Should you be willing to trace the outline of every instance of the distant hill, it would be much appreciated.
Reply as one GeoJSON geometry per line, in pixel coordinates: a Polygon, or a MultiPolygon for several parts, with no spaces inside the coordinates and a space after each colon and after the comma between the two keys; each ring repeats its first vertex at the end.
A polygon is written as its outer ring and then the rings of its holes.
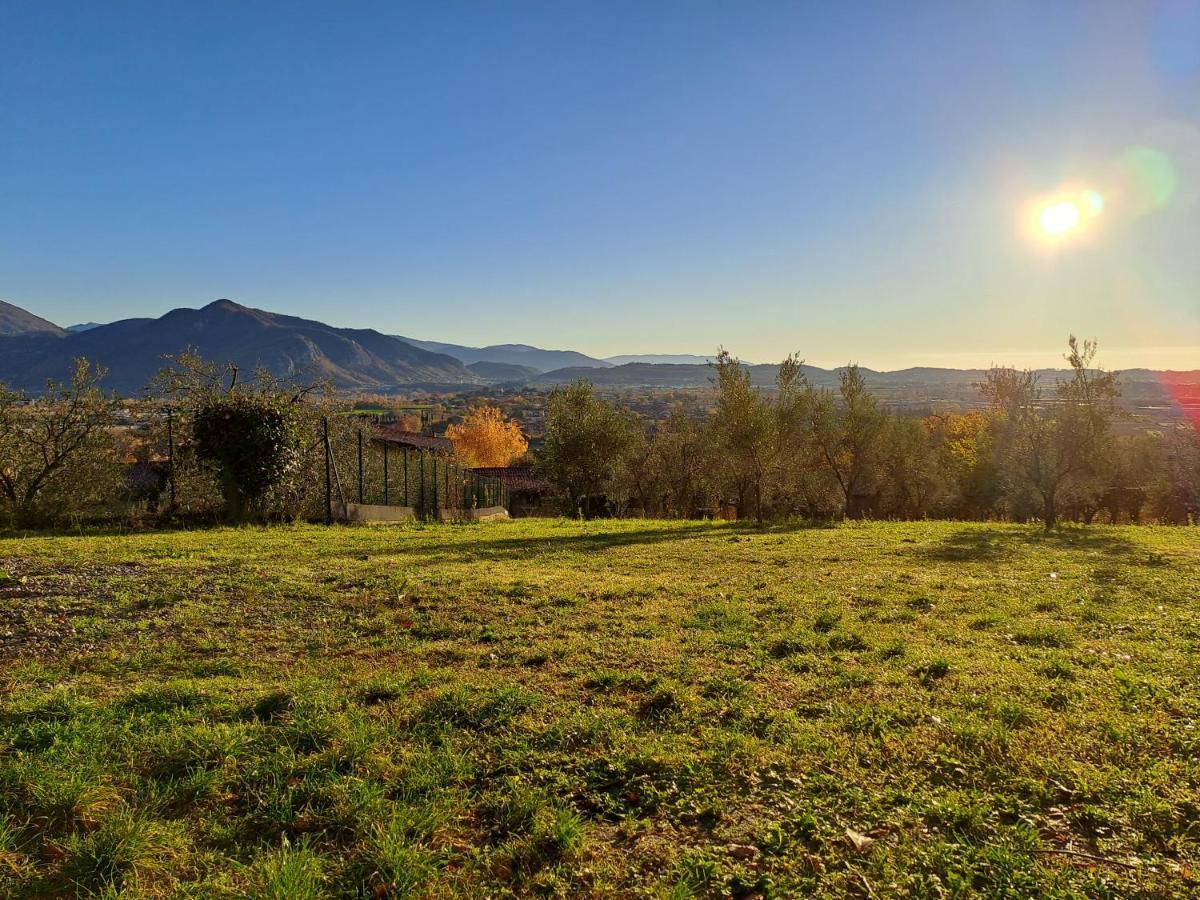
{"type": "Polygon", "coordinates": [[[90,322],[67,326],[66,330],[70,332],[81,332],[90,330],[100,326],[103,323],[90,322]]]}
{"type": "Polygon", "coordinates": [[[715,354],[707,356],[702,356],[691,354],[646,354],[636,355],[622,355],[606,357],[604,361],[614,366],[619,366],[631,363],[705,365],[715,359],[715,354]]]}
{"type": "MultiPolygon", "coordinates": [[[[597,386],[620,387],[664,387],[695,388],[711,386],[714,375],[712,367],[706,364],[654,363],[632,362],[602,370],[579,367],[569,367],[545,373],[535,380],[540,384],[561,384],[585,378],[597,386]]],[[[774,383],[778,368],[774,365],[746,365],[755,385],[768,386],[774,383]]],[[[804,366],[811,379],[815,375],[819,381],[835,378],[832,372],[804,366]]]]}
{"type": "MultiPolygon", "coordinates": [[[[661,363],[628,363],[598,372],[577,368],[562,369],[543,374],[536,381],[545,384],[559,384],[585,378],[597,386],[664,387],[693,388],[711,386],[715,376],[713,368],[709,364],[661,363]]],[[[778,368],[776,364],[743,364],[743,368],[750,372],[752,382],[758,387],[769,387],[775,384],[778,368]]],[[[840,369],[826,369],[802,364],[801,369],[810,382],[818,386],[833,386],[837,384],[840,369]]],[[[870,377],[880,374],[861,366],[861,371],[870,377]]]]}
{"type": "MultiPolygon", "coordinates": [[[[924,409],[943,401],[970,406],[983,402],[978,386],[986,375],[985,370],[918,367],[886,372],[860,367],[872,391],[894,408],[924,409]]],[[[670,388],[705,389],[712,386],[713,370],[708,365],[628,363],[606,369],[570,367],[538,375],[533,383],[543,386],[562,384],[584,378],[600,388],[670,388]]],[[[1200,372],[1161,372],[1143,369],[1120,371],[1122,404],[1129,409],[1163,406],[1200,407],[1200,372]]],[[[842,369],[826,369],[805,365],[802,370],[810,383],[817,387],[836,388],[842,369]]],[[[754,385],[764,388],[773,387],[778,369],[776,365],[746,365],[754,385]]],[[[1069,374],[1064,370],[1043,369],[1036,372],[1047,391],[1069,374]]]]}
{"type": "Polygon", "coordinates": [[[0,335],[6,336],[23,335],[61,335],[65,330],[51,322],[10,303],[0,300],[0,335]]]}
{"type": "Polygon", "coordinates": [[[2,338],[0,345],[0,379],[22,390],[40,390],[47,378],[66,379],[72,358],[83,356],[108,368],[106,386],[129,395],[143,388],[164,363],[162,357],[193,346],[207,359],[232,362],[248,372],[260,364],[278,376],[328,378],[340,389],[384,390],[403,385],[423,383],[475,384],[483,380],[454,358],[417,347],[373,330],[335,328],[322,323],[245,307],[228,300],[219,300],[200,309],[177,308],[156,319],[129,319],[73,333],[60,330],[2,338]]]}
{"type": "Polygon", "coordinates": [[[399,337],[399,339],[418,347],[451,356],[468,365],[479,362],[493,362],[529,367],[540,373],[567,367],[607,368],[611,363],[569,350],[547,350],[523,344],[503,344],[477,348],[460,345],[399,337]]]}
{"type": "Polygon", "coordinates": [[[467,368],[484,380],[493,383],[527,382],[535,378],[540,374],[539,370],[529,366],[485,361],[468,364],[467,368]]]}

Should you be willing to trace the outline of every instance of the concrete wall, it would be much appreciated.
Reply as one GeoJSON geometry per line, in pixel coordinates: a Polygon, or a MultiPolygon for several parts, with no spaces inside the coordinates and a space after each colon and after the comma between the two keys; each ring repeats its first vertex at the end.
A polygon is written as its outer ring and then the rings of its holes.
{"type": "MultiPolygon", "coordinates": [[[[382,523],[412,521],[416,518],[415,508],[394,506],[348,503],[343,506],[335,506],[334,513],[336,519],[353,523],[382,523]]],[[[502,506],[476,509],[452,510],[441,510],[438,519],[443,522],[470,521],[484,521],[509,518],[507,510],[502,506]]]]}
{"type": "Polygon", "coordinates": [[[442,510],[439,514],[439,520],[443,522],[466,521],[484,521],[509,518],[507,510],[501,506],[483,508],[459,510],[442,510]]]}
{"type": "Polygon", "coordinates": [[[348,503],[341,510],[335,509],[335,515],[341,511],[340,519],[344,521],[364,523],[380,523],[408,521],[415,518],[415,510],[409,507],[348,503]]]}

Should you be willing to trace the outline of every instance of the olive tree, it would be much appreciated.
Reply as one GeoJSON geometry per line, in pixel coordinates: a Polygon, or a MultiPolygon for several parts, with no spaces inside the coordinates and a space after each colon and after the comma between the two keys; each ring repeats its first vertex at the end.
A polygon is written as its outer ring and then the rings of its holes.
{"type": "Polygon", "coordinates": [[[884,415],[867,387],[865,378],[856,364],[851,364],[840,370],[838,392],[815,391],[810,408],[812,439],[823,462],[836,481],[841,493],[846,515],[855,518],[865,513],[864,502],[876,485],[880,452],[886,424],[884,415]]]}
{"type": "Polygon", "coordinates": [[[620,470],[621,462],[637,439],[637,427],[630,413],[597,397],[590,383],[583,378],[569,385],[555,388],[549,395],[546,411],[546,435],[540,458],[540,466],[545,475],[562,490],[572,510],[587,516],[597,513],[607,499],[607,494],[620,470]]]}
{"type": "Polygon", "coordinates": [[[722,348],[714,364],[717,395],[715,414],[711,422],[713,442],[726,480],[736,495],[740,515],[752,502],[756,520],[762,522],[764,513],[763,495],[774,457],[775,443],[775,424],[770,405],[759,390],[753,386],[750,373],[742,363],[722,348]]]}
{"type": "Polygon", "coordinates": [[[1057,525],[1062,497],[1100,469],[1112,436],[1112,423],[1118,413],[1116,402],[1120,394],[1117,374],[1093,366],[1098,346],[1094,341],[1079,342],[1073,334],[1068,340],[1069,351],[1065,357],[1070,366],[1069,377],[1059,382],[1049,396],[1042,390],[1036,372],[994,366],[987,374],[982,389],[995,411],[996,447],[1011,490],[1030,492],[1039,503],[1041,520],[1047,532],[1057,525]]]}
{"type": "Polygon", "coordinates": [[[0,384],[0,497],[14,524],[27,525],[44,518],[63,518],[80,511],[90,488],[107,487],[107,493],[114,494],[119,490],[119,459],[115,449],[113,431],[118,403],[117,398],[100,390],[99,384],[106,370],[78,357],[68,385],[49,380],[43,395],[30,399],[0,384]],[[45,498],[55,495],[59,498],[54,510],[43,509],[45,498]]]}

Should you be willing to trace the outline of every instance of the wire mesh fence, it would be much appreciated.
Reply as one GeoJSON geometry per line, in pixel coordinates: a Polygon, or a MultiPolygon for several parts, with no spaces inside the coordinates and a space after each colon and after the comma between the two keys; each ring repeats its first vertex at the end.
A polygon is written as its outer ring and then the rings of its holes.
{"type": "Polygon", "coordinates": [[[346,513],[351,505],[410,510],[413,516],[424,519],[451,518],[484,509],[505,508],[509,505],[508,493],[499,478],[479,475],[449,454],[400,445],[369,428],[357,427],[353,431],[335,427],[331,416],[322,422],[322,438],[325,444],[326,521],[331,521],[346,513]]]}
{"type": "MultiPolygon", "coordinates": [[[[379,429],[342,407],[312,404],[298,418],[299,451],[287,475],[254,501],[254,517],[267,520],[339,521],[353,505],[406,510],[408,517],[429,520],[467,518],[481,510],[510,506],[510,498],[499,478],[480,476],[449,453],[424,451],[382,441],[379,429]]],[[[212,463],[200,458],[191,435],[189,410],[181,406],[165,407],[141,403],[122,410],[101,477],[94,474],[65,486],[71,497],[58,499],[60,506],[77,508],[82,518],[219,520],[225,511],[219,473],[212,463]]]]}

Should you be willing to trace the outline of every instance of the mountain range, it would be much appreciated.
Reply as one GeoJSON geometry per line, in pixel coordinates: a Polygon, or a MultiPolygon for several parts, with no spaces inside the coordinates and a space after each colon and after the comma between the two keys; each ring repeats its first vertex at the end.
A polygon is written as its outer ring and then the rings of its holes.
{"type": "Polygon", "coordinates": [[[385,390],[404,384],[480,384],[485,380],[451,356],[427,350],[374,330],[334,328],[319,322],[249,308],[228,300],[218,300],[200,309],[177,308],[158,318],[135,318],[69,332],[8,304],[4,304],[4,331],[0,332],[0,377],[12,387],[29,391],[41,390],[48,378],[66,379],[72,358],[83,356],[107,368],[106,386],[128,395],[141,390],[164,364],[163,357],[193,347],[205,358],[231,362],[247,372],[261,365],[280,377],[329,378],[336,387],[346,390],[385,390]]]}
{"type": "Polygon", "coordinates": [[[476,348],[453,344],[401,337],[397,338],[416,347],[451,356],[468,365],[485,362],[506,364],[531,369],[540,374],[566,367],[606,368],[611,364],[607,361],[590,357],[578,352],[569,350],[547,350],[523,344],[502,344],[476,348]]]}
{"type": "Polygon", "coordinates": [[[704,356],[692,354],[634,354],[606,357],[604,361],[616,366],[620,366],[631,363],[669,364],[706,365],[715,360],[715,354],[704,356]]]}
{"type": "MultiPolygon", "coordinates": [[[[247,372],[260,364],[278,376],[329,379],[338,390],[388,392],[404,389],[458,389],[495,384],[550,386],[585,377],[600,388],[703,388],[711,385],[712,373],[707,356],[672,354],[625,355],[599,359],[571,350],[546,350],[521,343],[476,347],[388,335],[375,330],[339,328],[316,321],[250,308],[228,300],[218,300],[199,309],[176,308],[158,318],[133,318],[106,324],[89,323],[64,329],[20,307],[0,301],[0,382],[31,393],[43,389],[47,379],[67,379],[73,357],[85,357],[107,368],[106,386],[128,395],[143,389],[164,363],[164,356],[192,347],[206,358],[235,364],[247,372]]],[[[976,398],[984,371],[920,367],[888,372],[863,369],[873,389],[889,402],[976,398]]],[[[1160,373],[1137,368],[1121,373],[1127,399],[1140,403],[1169,403],[1181,384],[1189,397],[1200,392],[1200,372],[1160,373]]],[[[809,381],[820,386],[835,386],[840,370],[803,366],[809,381]]],[[[755,385],[773,385],[776,365],[746,365],[755,385]]],[[[1053,369],[1040,373],[1050,382],[1057,376],[1053,369]]]]}

